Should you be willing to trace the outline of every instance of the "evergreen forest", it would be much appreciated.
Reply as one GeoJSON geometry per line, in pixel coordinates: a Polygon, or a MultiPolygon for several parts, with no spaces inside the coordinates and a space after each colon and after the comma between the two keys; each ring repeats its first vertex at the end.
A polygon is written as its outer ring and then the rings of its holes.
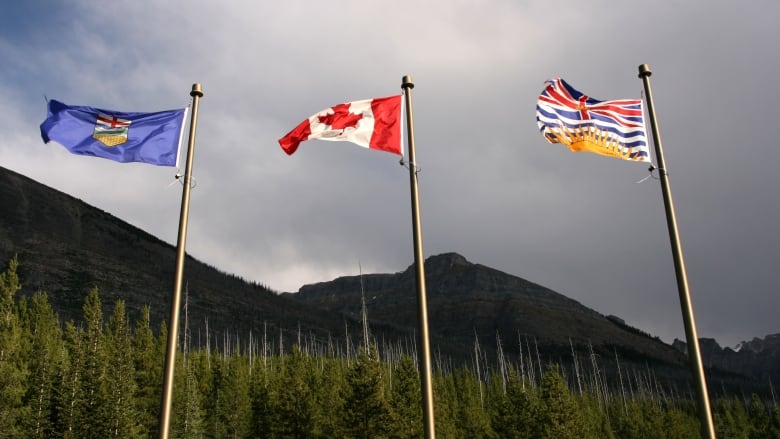
{"type": "MultiPolygon", "coordinates": [[[[218,343],[193,344],[186,324],[177,354],[170,438],[422,438],[423,430],[419,373],[414,346],[385,346],[366,337],[358,343],[311,343],[299,334],[291,348],[267,335],[245,339],[223,335],[218,343]]],[[[142,310],[138,319],[130,321],[124,302],[119,299],[105,315],[98,290],[94,288],[84,299],[82,320],[61,323],[43,291],[25,298],[15,295],[21,288],[14,257],[0,276],[0,438],[157,438],[167,330],[164,323],[158,329],[150,326],[148,307],[142,310]]],[[[521,356],[518,362],[500,359],[493,364],[481,361],[460,365],[438,360],[433,371],[435,426],[437,438],[621,438],[699,438],[699,424],[694,400],[685,392],[675,392],[654,380],[651,372],[620,375],[620,383],[607,384],[596,363],[589,371],[550,362],[544,364],[521,356]]],[[[780,439],[780,407],[756,395],[722,396],[711,402],[719,439],[780,439]]]]}

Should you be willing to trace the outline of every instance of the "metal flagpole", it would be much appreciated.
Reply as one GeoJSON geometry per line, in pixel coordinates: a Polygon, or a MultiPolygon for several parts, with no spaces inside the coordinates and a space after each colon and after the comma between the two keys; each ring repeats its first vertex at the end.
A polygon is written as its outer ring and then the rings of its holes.
{"type": "Polygon", "coordinates": [[[647,102],[647,106],[654,142],[656,158],[662,190],[673,256],[679,295],[685,329],[689,360],[696,383],[697,399],[701,428],[701,435],[703,439],[716,439],[707,387],[705,378],[692,306],[688,288],[687,277],[680,242],[673,203],[667,175],[660,136],[654,110],[653,100],[649,78],[652,73],[647,64],[641,64],[639,68],[639,77],[643,80],[647,102]]]}
{"type": "Polygon", "coordinates": [[[183,278],[183,272],[185,257],[185,250],[191,181],[195,134],[197,122],[198,106],[199,98],[203,96],[200,83],[192,85],[191,95],[193,100],[185,172],[183,176],[183,191],[178,234],[175,278],[172,298],[164,375],[164,385],[161,406],[161,413],[159,433],[159,439],[167,439],[169,434],[170,419],[173,395],[175,360],[177,344],[180,301],[183,278]]]}
{"type": "Polygon", "coordinates": [[[427,305],[423,250],[422,249],[422,236],[419,213],[419,201],[415,152],[411,95],[411,90],[414,86],[411,77],[407,75],[402,78],[402,87],[404,91],[408,133],[408,151],[413,229],[414,252],[418,306],[419,341],[422,352],[420,359],[420,369],[423,407],[424,437],[428,439],[435,439],[433,395],[431,376],[431,365],[427,310],[427,305]]]}

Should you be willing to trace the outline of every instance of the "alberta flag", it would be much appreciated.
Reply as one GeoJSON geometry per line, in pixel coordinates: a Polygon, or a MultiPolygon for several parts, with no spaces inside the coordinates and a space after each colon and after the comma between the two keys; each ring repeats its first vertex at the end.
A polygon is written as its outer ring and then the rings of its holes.
{"type": "Polygon", "coordinates": [[[321,111],[305,120],[278,141],[283,150],[289,155],[294,153],[301,142],[312,139],[335,141],[348,141],[366,148],[385,151],[402,156],[401,129],[401,95],[387,97],[370,99],[339,104],[321,111]]]}
{"type": "Polygon", "coordinates": [[[548,81],[547,85],[538,98],[536,111],[538,127],[543,136],[551,143],[560,143],[566,145],[572,151],[585,151],[626,160],[644,162],[650,161],[642,109],[642,101],[638,99],[630,99],[601,101],[588,96],[576,90],[559,77],[548,81]]]}
{"type": "Polygon", "coordinates": [[[100,109],[84,106],[70,106],[55,100],[49,100],[48,105],[48,117],[40,126],[41,134],[44,144],[53,141],[59,143],[72,153],[105,158],[119,162],[139,162],[163,166],[177,166],[180,142],[184,126],[186,108],[152,113],[126,112],[100,109]]]}

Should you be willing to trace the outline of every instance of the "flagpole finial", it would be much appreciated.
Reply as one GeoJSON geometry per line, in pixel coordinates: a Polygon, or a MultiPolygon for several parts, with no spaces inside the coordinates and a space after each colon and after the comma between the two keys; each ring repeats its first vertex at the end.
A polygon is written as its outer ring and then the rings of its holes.
{"type": "Polygon", "coordinates": [[[401,85],[403,89],[410,88],[410,89],[414,88],[414,84],[410,75],[404,75],[402,79],[402,85],[401,85]]]}
{"type": "Polygon", "coordinates": [[[640,78],[647,77],[651,76],[652,72],[647,64],[641,64],[639,67],[639,75],[638,75],[640,78]]]}
{"type": "Polygon", "coordinates": [[[202,97],[203,95],[202,89],[200,83],[196,83],[192,85],[192,90],[190,94],[193,97],[197,96],[198,97],[202,97]]]}

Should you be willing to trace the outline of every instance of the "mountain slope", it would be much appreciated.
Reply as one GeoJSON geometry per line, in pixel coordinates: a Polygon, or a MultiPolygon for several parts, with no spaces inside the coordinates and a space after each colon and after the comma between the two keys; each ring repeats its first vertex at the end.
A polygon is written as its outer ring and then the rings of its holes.
{"type": "MultiPolygon", "coordinates": [[[[504,352],[519,352],[518,341],[535,341],[549,354],[566,355],[571,350],[570,343],[580,348],[592,346],[596,352],[611,357],[617,352],[623,357],[680,366],[685,360],[676,349],[624,324],[620,319],[606,317],[569,298],[544,287],[483,265],[471,263],[455,252],[429,257],[425,263],[430,336],[466,347],[473,345],[477,333],[480,337],[480,343],[494,347],[496,334],[503,338],[504,352]]],[[[365,293],[369,319],[373,322],[409,331],[417,326],[417,307],[413,265],[402,273],[362,275],[362,287],[365,293]]],[[[303,286],[296,294],[285,294],[306,304],[357,317],[360,312],[361,276],[347,276],[332,281],[303,286]]]]}
{"type": "MultiPolygon", "coordinates": [[[[702,359],[705,366],[746,376],[750,376],[764,383],[780,383],[780,334],[771,334],[761,339],[757,338],[740,343],[735,350],[728,347],[722,348],[715,339],[707,338],[699,339],[702,359]]],[[[683,353],[687,351],[687,344],[680,340],[675,340],[672,345],[683,353]]]]}
{"type": "MultiPolygon", "coordinates": [[[[55,309],[63,320],[80,319],[83,300],[89,290],[98,287],[104,306],[104,313],[109,313],[116,299],[124,299],[132,317],[144,305],[150,305],[153,325],[169,318],[175,266],[175,248],[153,236],[73,197],[40,184],[26,177],[0,167],[0,263],[3,267],[14,254],[18,254],[22,294],[45,291],[55,309]]],[[[249,283],[188,257],[185,263],[184,280],[188,288],[188,315],[194,335],[200,330],[204,339],[206,319],[213,336],[225,331],[246,337],[250,330],[259,335],[266,329],[278,338],[278,330],[305,331],[325,336],[335,331],[343,332],[343,321],[340,317],[279,296],[264,287],[249,283]]]]}
{"type": "MultiPolygon", "coordinates": [[[[81,320],[83,300],[89,290],[98,287],[107,315],[117,299],[123,299],[133,320],[143,305],[150,305],[153,326],[169,318],[176,248],[151,235],[77,199],[0,166],[0,265],[18,253],[22,296],[45,290],[53,307],[63,320],[81,320]]],[[[539,351],[538,362],[571,362],[573,346],[581,361],[592,353],[605,363],[619,356],[621,361],[665,371],[664,376],[689,377],[683,353],[613,317],[606,317],[565,296],[521,278],[466,260],[462,255],[449,253],[428,258],[426,264],[429,322],[431,345],[438,358],[473,359],[476,338],[482,352],[494,356],[500,337],[503,352],[511,358],[539,351]]],[[[342,343],[347,330],[353,344],[360,336],[361,284],[366,296],[371,333],[381,343],[411,345],[417,334],[417,304],[413,266],[397,273],[342,277],[332,281],[303,286],[297,293],[278,294],[188,257],[183,278],[188,286],[188,316],[194,344],[205,344],[206,322],[212,340],[224,341],[223,333],[247,341],[251,330],[257,340],[265,332],[276,341],[281,336],[288,347],[302,335],[309,341],[342,343]]],[[[752,358],[763,360],[762,367],[775,364],[774,349],[768,349],[727,370],[750,376],[752,358]]]]}

